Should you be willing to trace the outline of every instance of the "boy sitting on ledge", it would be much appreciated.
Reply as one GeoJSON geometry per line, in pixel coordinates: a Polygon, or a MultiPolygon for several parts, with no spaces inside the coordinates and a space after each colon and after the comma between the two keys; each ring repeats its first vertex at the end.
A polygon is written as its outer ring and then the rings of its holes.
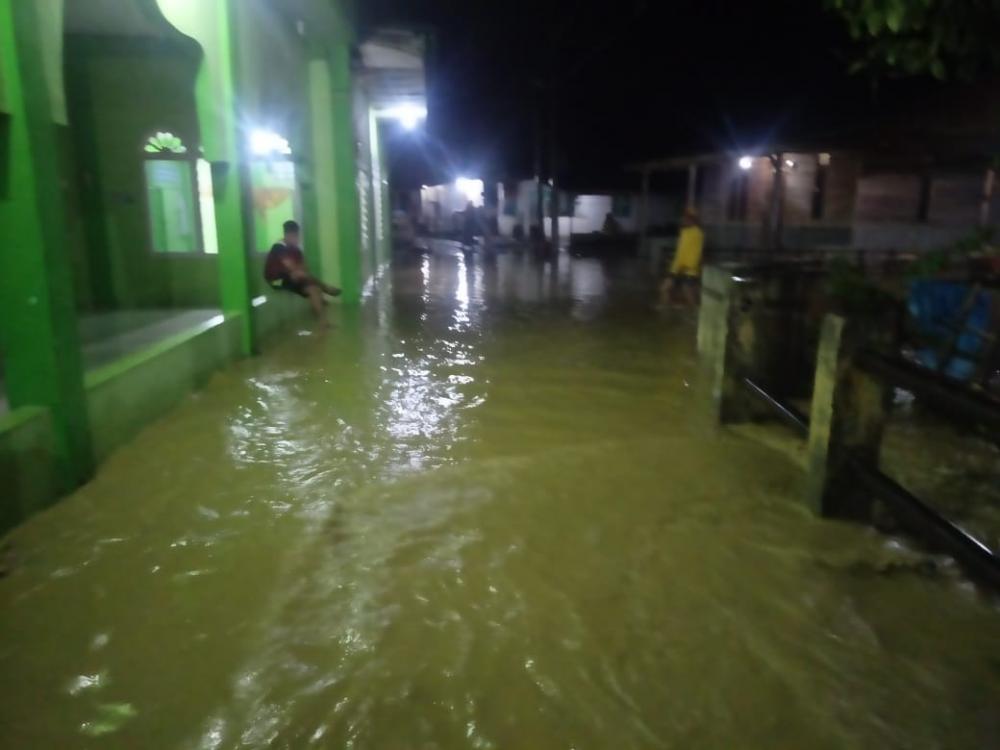
{"type": "Polygon", "coordinates": [[[288,220],[283,225],[283,241],[273,245],[267,257],[264,272],[265,279],[272,288],[291,292],[308,299],[318,321],[325,324],[324,308],[326,304],[324,294],[334,297],[341,293],[340,289],[324,283],[310,274],[306,265],[305,258],[300,246],[300,226],[295,220],[288,220]]]}

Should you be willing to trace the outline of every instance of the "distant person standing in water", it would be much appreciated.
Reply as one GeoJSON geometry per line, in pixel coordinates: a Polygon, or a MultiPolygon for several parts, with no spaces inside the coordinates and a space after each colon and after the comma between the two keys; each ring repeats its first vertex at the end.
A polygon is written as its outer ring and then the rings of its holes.
{"type": "Polygon", "coordinates": [[[463,253],[470,253],[474,249],[476,236],[481,234],[481,224],[478,212],[472,201],[469,201],[463,213],[462,220],[461,245],[463,253]]]}
{"type": "Polygon", "coordinates": [[[612,237],[616,237],[621,234],[621,225],[615,217],[612,212],[607,212],[602,228],[602,233],[612,237]]]}
{"type": "Polygon", "coordinates": [[[334,297],[341,294],[341,290],[317,279],[309,273],[303,253],[300,246],[300,225],[292,219],[283,224],[283,241],[273,245],[266,259],[264,272],[265,280],[273,289],[287,291],[308,299],[318,321],[325,324],[324,308],[326,304],[324,294],[334,297]]]}
{"type": "Polygon", "coordinates": [[[697,212],[692,207],[684,210],[675,255],[668,273],[660,288],[660,307],[670,304],[674,288],[678,287],[685,304],[692,306],[697,305],[697,286],[700,279],[704,241],[704,232],[700,226],[697,212]]]}

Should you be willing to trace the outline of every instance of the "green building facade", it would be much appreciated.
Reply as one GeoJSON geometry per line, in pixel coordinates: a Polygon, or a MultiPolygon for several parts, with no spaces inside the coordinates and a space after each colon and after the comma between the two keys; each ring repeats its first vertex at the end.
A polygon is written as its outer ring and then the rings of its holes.
{"type": "Polygon", "coordinates": [[[344,290],[342,304],[355,306],[387,257],[385,237],[371,228],[388,226],[383,154],[379,152],[378,126],[358,72],[356,31],[351,4],[337,0],[0,0],[0,361],[0,527],[9,527],[87,480],[102,459],[227,362],[264,349],[269,333],[306,311],[300,300],[275,295],[262,280],[263,258],[288,217],[302,222],[306,255],[316,273],[344,290]]]}

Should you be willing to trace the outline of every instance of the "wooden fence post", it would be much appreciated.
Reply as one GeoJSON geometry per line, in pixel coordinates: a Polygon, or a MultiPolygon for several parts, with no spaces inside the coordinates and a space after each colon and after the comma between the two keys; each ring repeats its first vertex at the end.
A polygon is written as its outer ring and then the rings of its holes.
{"type": "Polygon", "coordinates": [[[745,377],[762,378],[768,383],[771,368],[765,298],[768,293],[767,283],[756,279],[740,278],[724,267],[710,266],[703,271],[702,296],[698,333],[698,351],[709,372],[713,415],[718,424],[746,421],[768,414],[767,410],[742,382],[745,377]]]}
{"type": "Polygon", "coordinates": [[[808,451],[809,471],[807,481],[807,496],[811,507],[820,515],[868,519],[871,511],[871,498],[850,475],[847,464],[850,458],[859,459],[877,469],[883,432],[888,409],[890,390],[884,383],[853,365],[852,358],[859,344],[859,337],[844,318],[828,314],[822,323],[812,402],[808,451]]]}

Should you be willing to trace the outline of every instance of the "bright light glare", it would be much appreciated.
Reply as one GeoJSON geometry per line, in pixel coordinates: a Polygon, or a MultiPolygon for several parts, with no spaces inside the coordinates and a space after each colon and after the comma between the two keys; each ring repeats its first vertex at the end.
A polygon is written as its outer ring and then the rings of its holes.
{"type": "Polygon", "coordinates": [[[785,165],[789,168],[793,168],[796,166],[796,162],[790,159],[786,159],[785,161],[785,165]]]}
{"type": "Polygon", "coordinates": [[[414,112],[408,112],[401,115],[399,121],[405,130],[412,130],[416,128],[420,121],[419,117],[414,112]]]}
{"type": "Polygon", "coordinates": [[[254,155],[259,156],[290,155],[292,152],[288,140],[284,138],[275,132],[261,129],[256,129],[250,132],[250,150],[254,155]]]}
{"type": "Polygon", "coordinates": [[[198,159],[196,163],[196,177],[201,215],[201,224],[203,249],[206,254],[216,255],[219,251],[216,218],[213,181],[210,162],[204,159],[198,159]]]}
{"type": "Polygon", "coordinates": [[[463,177],[458,177],[455,182],[456,190],[466,197],[470,201],[476,204],[481,203],[484,190],[484,182],[480,179],[471,179],[463,177]]]}
{"type": "Polygon", "coordinates": [[[753,165],[753,161],[752,157],[748,156],[742,156],[738,162],[740,169],[745,170],[750,170],[753,165]]]}
{"type": "Polygon", "coordinates": [[[407,130],[412,130],[416,128],[422,120],[426,119],[427,115],[426,108],[411,104],[404,104],[385,110],[382,115],[390,118],[395,119],[407,130]]]}

